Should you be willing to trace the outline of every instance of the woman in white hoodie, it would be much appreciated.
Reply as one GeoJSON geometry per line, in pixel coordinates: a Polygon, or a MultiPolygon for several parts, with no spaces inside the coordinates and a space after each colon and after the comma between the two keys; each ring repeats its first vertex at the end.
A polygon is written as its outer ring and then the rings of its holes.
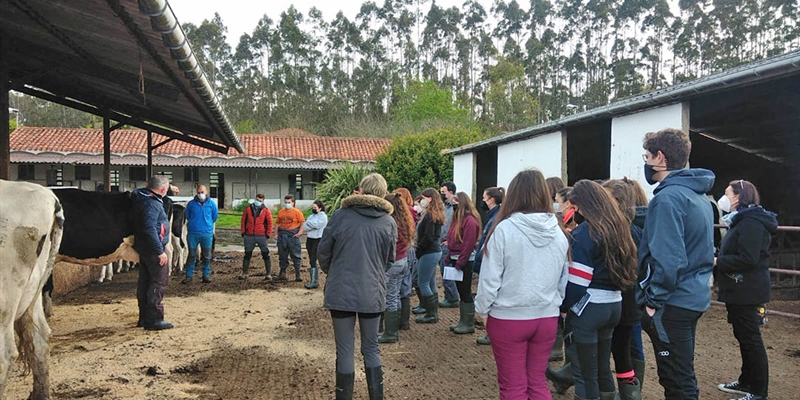
{"type": "Polygon", "coordinates": [[[310,281],[303,286],[308,289],[313,289],[319,286],[318,280],[319,272],[317,262],[317,249],[321,240],[324,230],[328,222],[328,218],[325,212],[325,205],[319,200],[315,200],[312,205],[312,215],[305,221],[304,228],[307,234],[306,248],[309,256],[310,268],[310,281]]]}
{"type": "Polygon", "coordinates": [[[568,270],[568,241],[555,216],[550,195],[543,175],[537,170],[526,170],[517,174],[511,182],[493,227],[487,236],[475,306],[477,311],[485,320],[497,367],[497,376],[501,399],[552,399],[544,376],[551,349],[555,339],[560,306],[565,294],[568,270]]]}

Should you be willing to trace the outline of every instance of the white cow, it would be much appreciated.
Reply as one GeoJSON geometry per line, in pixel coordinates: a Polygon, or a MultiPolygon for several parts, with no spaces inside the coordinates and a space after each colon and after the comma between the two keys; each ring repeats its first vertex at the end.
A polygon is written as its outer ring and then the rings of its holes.
{"type": "Polygon", "coordinates": [[[64,214],[59,201],[51,191],[39,185],[22,182],[12,182],[0,180],[0,335],[0,398],[2,398],[13,361],[20,354],[26,371],[33,371],[33,389],[29,398],[35,400],[50,399],[48,362],[50,329],[44,314],[42,302],[42,289],[51,273],[62,238],[64,214]],[[15,347],[15,331],[19,341],[15,347]]]}

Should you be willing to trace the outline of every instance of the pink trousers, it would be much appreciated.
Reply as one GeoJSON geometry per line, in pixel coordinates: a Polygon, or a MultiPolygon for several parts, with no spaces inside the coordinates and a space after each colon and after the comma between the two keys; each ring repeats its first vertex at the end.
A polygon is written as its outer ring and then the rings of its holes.
{"type": "Polygon", "coordinates": [[[552,399],[545,377],[545,371],[548,365],[549,356],[556,336],[557,328],[557,317],[553,317],[529,320],[509,320],[497,319],[489,316],[486,325],[487,333],[490,339],[497,367],[497,375],[500,400],[533,400],[552,399]]]}

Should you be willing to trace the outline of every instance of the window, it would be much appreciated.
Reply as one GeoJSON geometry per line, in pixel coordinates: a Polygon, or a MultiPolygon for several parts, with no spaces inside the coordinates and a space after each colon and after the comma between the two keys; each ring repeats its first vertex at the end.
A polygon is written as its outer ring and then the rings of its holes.
{"type": "Polygon", "coordinates": [[[155,175],[161,175],[166,177],[171,184],[173,181],[173,172],[171,171],[160,171],[155,173],[157,174],[155,175]]]}
{"type": "Polygon", "coordinates": [[[86,166],[79,165],[75,166],[75,180],[81,181],[82,180],[91,180],[91,166],[86,166]]]}
{"type": "Polygon", "coordinates": [[[114,192],[119,192],[120,180],[120,171],[116,170],[111,170],[110,173],[110,177],[111,191],[114,192]]]}
{"type": "Polygon", "coordinates": [[[18,180],[35,180],[35,168],[34,164],[18,164],[18,180]]]}
{"type": "Polygon", "coordinates": [[[185,168],[184,169],[184,182],[198,182],[199,180],[199,168],[197,167],[187,167],[185,168]]]}
{"type": "Polygon", "coordinates": [[[146,168],[144,167],[130,167],[129,170],[129,180],[134,182],[141,181],[147,181],[146,172],[146,168]]]}
{"type": "Polygon", "coordinates": [[[219,198],[219,174],[217,173],[210,173],[209,177],[209,181],[210,191],[209,196],[212,198],[219,198]]]}
{"type": "Polygon", "coordinates": [[[299,200],[300,200],[304,199],[303,192],[303,185],[302,174],[298,173],[295,176],[295,197],[299,200]]]}
{"type": "Polygon", "coordinates": [[[63,170],[60,168],[57,169],[51,169],[46,171],[46,182],[47,186],[63,186],[63,170]]]}

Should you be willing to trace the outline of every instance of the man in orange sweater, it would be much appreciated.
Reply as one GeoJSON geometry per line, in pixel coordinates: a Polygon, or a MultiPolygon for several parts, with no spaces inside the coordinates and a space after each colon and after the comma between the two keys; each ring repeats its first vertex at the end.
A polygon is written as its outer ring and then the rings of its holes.
{"type": "Polygon", "coordinates": [[[305,221],[304,215],[299,209],[295,208],[295,202],[293,194],[287,194],[284,198],[283,208],[278,212],[277,219],[276,230],[280,272],[276,280],[281,281],[286,281],[286,270],[288,267],[288,258],[291,256],[295,269],[295,281],[303,282],[300,274],[301,260],[301,245],[300,238],[304,232],[303,225],[305,221]]]}

